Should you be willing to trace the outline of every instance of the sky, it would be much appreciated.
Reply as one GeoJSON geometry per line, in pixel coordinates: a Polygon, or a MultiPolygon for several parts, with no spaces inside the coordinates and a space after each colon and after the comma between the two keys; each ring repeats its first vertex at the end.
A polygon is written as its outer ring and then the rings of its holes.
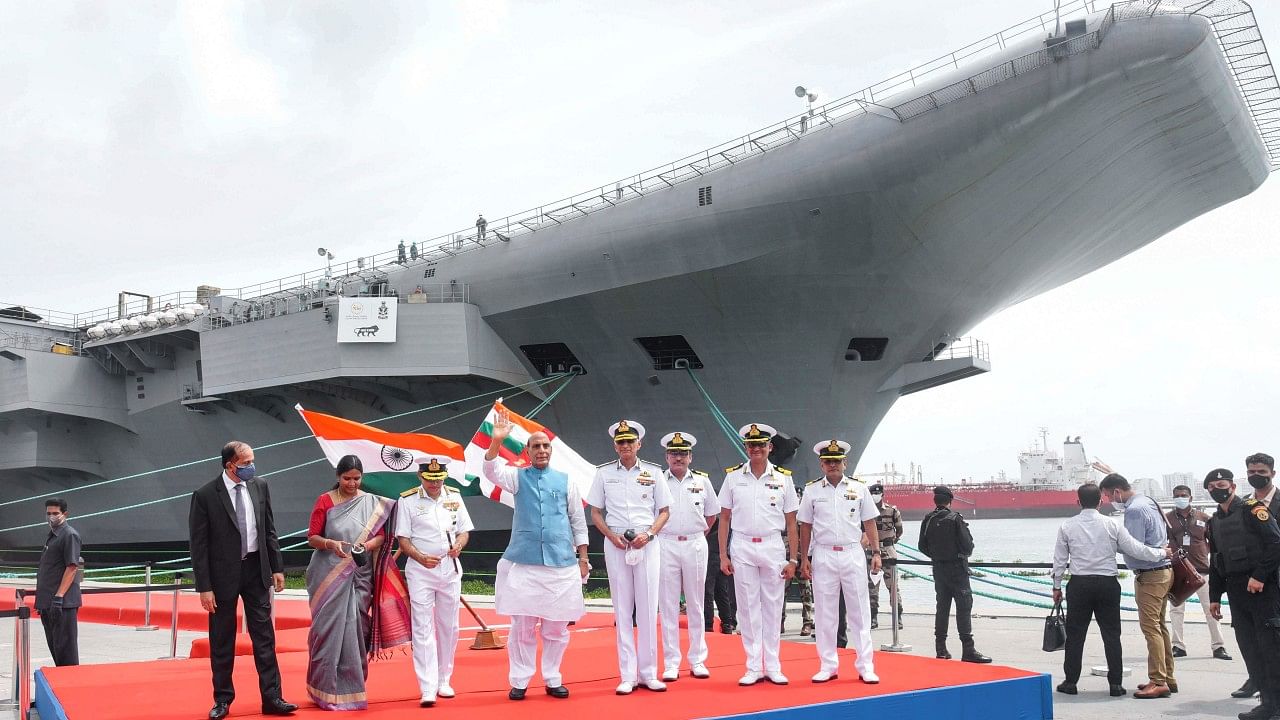
{"type": "MultiPolygon", "coordinates": [[[[326,247],[341,261],[468,227],[481,212],[493,219],[634,174],[770,124],[803,109],[791,89],[801,83],[830,101],[1052,8],[1050,0],[862,2],[468,2],[299,3],[109,2],[0,4],[0,264],[0,303],[78,312],[113,305],[120,290],[157,295],[205,284],[233,288],[317,268],[316,247],[326,247]]],[[[862,471],[919,463],[928,482],[1017,474],[1017,457],[1047,426],[1052,449],[1067,435],[1081,435],[1088,453],[1131,477],[1242,466],[1244,455],[1259,450],[1280,454],[1276,283],[1280,268],[1280,186],[1273,178],[1252,195],[1199,218],[1107,268],[993,316],[969,333],[990,343],[994,372],[903,398],[882,423],[858,466],[862,471]]],[[[1280,8],[1254,3],[1264,38],[1280,44],[1280,8]]]]}

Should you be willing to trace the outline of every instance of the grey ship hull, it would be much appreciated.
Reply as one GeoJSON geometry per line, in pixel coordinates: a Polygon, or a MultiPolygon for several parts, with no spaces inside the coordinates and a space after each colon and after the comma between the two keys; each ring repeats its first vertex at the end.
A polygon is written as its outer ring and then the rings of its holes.
{"type": "MultiPolygon", "coordinates": [[[[260,446],[308,433],[289,408],[293,403],[363,421],[530,380],[540,370],[520,356],[521,345],[565,343],[586,370],[539,418],[585,457],[603,460],[612,452],[603,429],[619,416],[640,419],[655,437],[674,428],[699,436],[695,465],[714,471],[739,461],[686,372],[656,370],[637,337],[683,335],[704,365],[697,376],[731,421],[762,421],[809,443],[832,436],[852,442],[854,462],[899,395],[949,378],[920,362],[941,342],[959,336],[991,314],[1111,263],[1189,220],[1251,192],[1268,176],[1267,156],[1208,24],[1198,19],[1159,17],[1115,25],[1102,47],[1005,82],[904,123],[874,113],[843,122],[685,184],[434,265],[434,278],[466,285],[470,301],[465,321],[443,322],[439,306],[401,304],[400,357],[342,354],[313,367],[310,358],[332,352],[334,329],[312,311],[199,333],[166,369],[147,375],[149,401],[134,401],[133,378],[88,378],[91,387],[125,384],[123,409],[69,409],[75,404],[17,398],[1,374],[0,477],[8,497],[42,494],[213,455],[226,439],[239,438],[260,446]],[[204,395],[222,398],[195,412],[176,398],[196,359],[203,359],[204,395]],[[844,354],[852,337],[888,338],[883,358],[848,362],[844,354]],[[462,360],[411,358],[435,352],[446,330],[473,352],[462,360]],[[698,205],[700,186],[714,187],[714,205],[698,205]]],[[[184,541],[187,503],[179,499],[78,521],[89,543],[184,541]]],[[[216,461],[69,495],[75,515],[188,492],[217,474],[216,461]]],[[[270,477],[279,531],[302,530],[314,498],[331,483],[331,471],[321,461],[270,477]]],[[[308,440],[258,452],[261,472],[288,468],[320,457],[308,440]]],[[[89,360],[18,350],[29,376],[47,361],[87,363],[78,375],[105,374],[89,360]]],[[[509,516],[498,504],[476,499],[470,505],[482,528],[505,528],[509,516]]],[[[465,444],[480,420],[471,413],[430,429],[465,444]]],[[[386,430],[409,430],[486,402],[388,421],[386,430]]],[[[35,506],[0,506],[0,527],[38,520],[35,506]]],[[[43,535],[37,530],[0,533],[0,546],[35,545],[43,535]]],[[[391,272],[389,285],[407,290],[422,280],[422,267],[391,272]]],[[[798,478],[816,473],[804,449],[789,462],[798,478]]],[[[653,439],[641,454],[659,460],[653,439]]]]}

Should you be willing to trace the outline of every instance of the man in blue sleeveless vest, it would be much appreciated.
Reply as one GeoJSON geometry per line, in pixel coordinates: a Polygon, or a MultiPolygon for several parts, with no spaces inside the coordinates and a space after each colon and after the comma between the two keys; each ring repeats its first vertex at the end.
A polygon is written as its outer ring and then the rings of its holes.
{"type": "Polygon", "coordinates": [[[501,412],[495,422],[481,472],[492,483],[515,497],[511,539],[497,567],[496,590],[496,612],[512,617],[512,626],[508,640],[510,700],[523,700],[535,669],[539,623],[543,645],[542,675],[547,695],[567,699],[569,692],[562,680],[559,667],[569,641],[568,623],[579,619],[584,612],[581,583],[588,573],[586,516],[580,494],[567,475],[549,467],[552,449],[551,441],[544,432],[530,434],[525,450],[531,466],[517,469],[497,459],[499,451],[512,429],[511,419],[501,412]]]}

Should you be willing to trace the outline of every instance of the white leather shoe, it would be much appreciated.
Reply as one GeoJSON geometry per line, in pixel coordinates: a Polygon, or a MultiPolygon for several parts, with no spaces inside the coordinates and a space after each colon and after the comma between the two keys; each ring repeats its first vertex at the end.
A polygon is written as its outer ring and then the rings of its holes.
{"type": "Polygon", "coordinates": [[[453,688],[448,683],[444,683],[438,687],[437,692],[438,697],[443,698],[453,698],[456,694],[453,688]]]}
{"type": "Polygon", "coordinates": [[[836,672],[824,670],[821,670],[813,675],[811,679],[812,683],[824,683],[837,678],[838,676],[836,672]]]}
{"type": "Polygon", "coordinates": [[[693,665],[691,668],[691,675],[696,678],[705,679],[710,677],[709,671],[704,664],[699,663],[693,665]]]}
{"type": "Polygon", "coordinates": [[[748,671],[739,679],[738,684],[741,686],[750,686],[755,684],[762,679],[762,675],[758,673],[748,671]]]}
{"type": "Polygon", "coordinates": [[[620,695],[627,695],[632,693],[635,688],[635,683],[628,681],[622,681],[615,689],[615,694],[620,695]]]}
{"type": "Polygon", "coordinates": [[[861,679],[864,684],[878,684],[880,680],[877,674],[873,671],[869,671],[861,673],[861,679]]]}
{"type": "Polygon", "coordinates": [[[436,699],[436,695],[423,695],[420,699],[420,707],[431,707],[435,705],[436,699]]]}
{"type": "Polygon", "coordinates": [[[667,690],[667,686],[661,681],[655,678],[643,680],[639,683],[647,689],[654,692],[664,692],[667,690]]]}
{"type": "Polygon", "coordinates": [[[784,674],[779,671],[765,672],[765,678],[775,685],[785,685],[789,684],[789,680],[784,674]]]}
{"type": "Polygon", "coordinates": [[[678,668],[671,667],[665,670],[664,671],[661,677],[662,681],[667,682],[674,682],[678,680],[679,674],[678,668]]]}

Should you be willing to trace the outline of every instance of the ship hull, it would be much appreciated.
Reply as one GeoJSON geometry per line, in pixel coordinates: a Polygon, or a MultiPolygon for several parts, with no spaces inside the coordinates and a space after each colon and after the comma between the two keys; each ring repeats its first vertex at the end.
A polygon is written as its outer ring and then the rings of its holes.
{"type": "MultiPolygon", "coordinates": [[[[1032,518],[1063,518],[1077,514],[1080,509],[1075,490],[1030,490],[1015,488],[983,488],[959,486],[951,488],[955,495],[951,508],[971,519],[1032,518]]],[[[885,500],[901,511],[905,520],[918,520],[935,509],[932,488],[923,487],[906,489],[886,485],[885,500]]],[[[1110,512],[1109,502],[1102,505],[1102,512],[1110,512]]]]}
{"type": "MultiPolygon", "coordinates": [[[[710,406],[684,370],[656,370],[637,337],[682,335],[701,360],[698,379],[720,410],[735,423],[764,422],[807,444],[834,437],[849,441],[853,466],[900,392],[893,377],[995,312],[1086,274],[1132,252],[1198,215],[1250,193],[1267,177],[1266,155],[1208,23],[1199,18],[1157,17],[1117,24],[1099,49],[1050,64],[903,123],[873,113],[852,119],[680,185],[490,247],[444,259],[431,268],[435,280],[465,285],[484,330],[516,358],[522,346],[564,342],[586,370],[539,418],[586,458],[604,461],[612,452],[605,429],[620,417],[639,419],[655,434],[679,429],[699,436],[694,463],[715,476],[740,460],[736,444],[719,431],[710,406]],[[884,355],[875,361],[846,359],[850,338],[886,338],[884,355]],[[698,185],[715,188],[714,205],[698,204],[698,185]]],[[[154,404],[157,393],[182,387],[168,370],[149,375],[147,400],[134,401],[133,377],[117,378],[130,405],[120,420],[52,415],[31,400],[0,402],[16,431],[49,441],[63,431],[76,437],[75,463],[50,459],[0,458],[0,477],[8,496],[53,495],[91,481],[186,465],[70,496],[72,519],[88,543],[183,541],[186,536],[185,494],[217,474],[215,460],[188,465],[235,437],[259,447],[307,435],[291,404],[365,421],[506,386],[519,373],[462,371],[463,377],[425,377],[410,369],[395,377],[333,377],[328,394],[309,381],[232,382],[211,390],[209,378],[233,375],[238,361],[286,372],[321,348],[319,311],[313,311],[308,346],[290,345],[289,316],[205,331],[193,349],[179,350],[178,370],[204,357],[205,392],[224,397],[213,413],[193,412],[177,400],[154,404]]],[[[258,451],[259,466],[269,472],[280,533],[302,530],[315,497],[332,481],[309,440],[258,451]]],[[[383,425],[404,432],[439,421],[429,430],[465,443],[480,420],[458,404],[383,425]]],[[[1074,499],[1024,507],[993,497],[977,511],[1068,514],[1074,499]]],[[[481,529],[505,528],[510,513],[495,503],[468,501],[481,529]]],[[[7,528],[40,519],[34,503],[0,507],[0,525],[7,528]]],[[[38,546],[42,529],[0,532],[0,546],[38,546]]],[[[797,479],[817,476],[816,461],[804,446],[788,463],[797,479]]],[[[390,271],[388,283],[406,291],[423,280],[422,266],[390,271]]],[[[413,337],[402,318],[402,347],[413,337]]],[[[641,456],[660,459],[652,441],[641,456]]],[[[433,337],[412,340],[428,351],[433,337]]],[[[522,359],[530,377],[540,370],[522,359]]]]}

